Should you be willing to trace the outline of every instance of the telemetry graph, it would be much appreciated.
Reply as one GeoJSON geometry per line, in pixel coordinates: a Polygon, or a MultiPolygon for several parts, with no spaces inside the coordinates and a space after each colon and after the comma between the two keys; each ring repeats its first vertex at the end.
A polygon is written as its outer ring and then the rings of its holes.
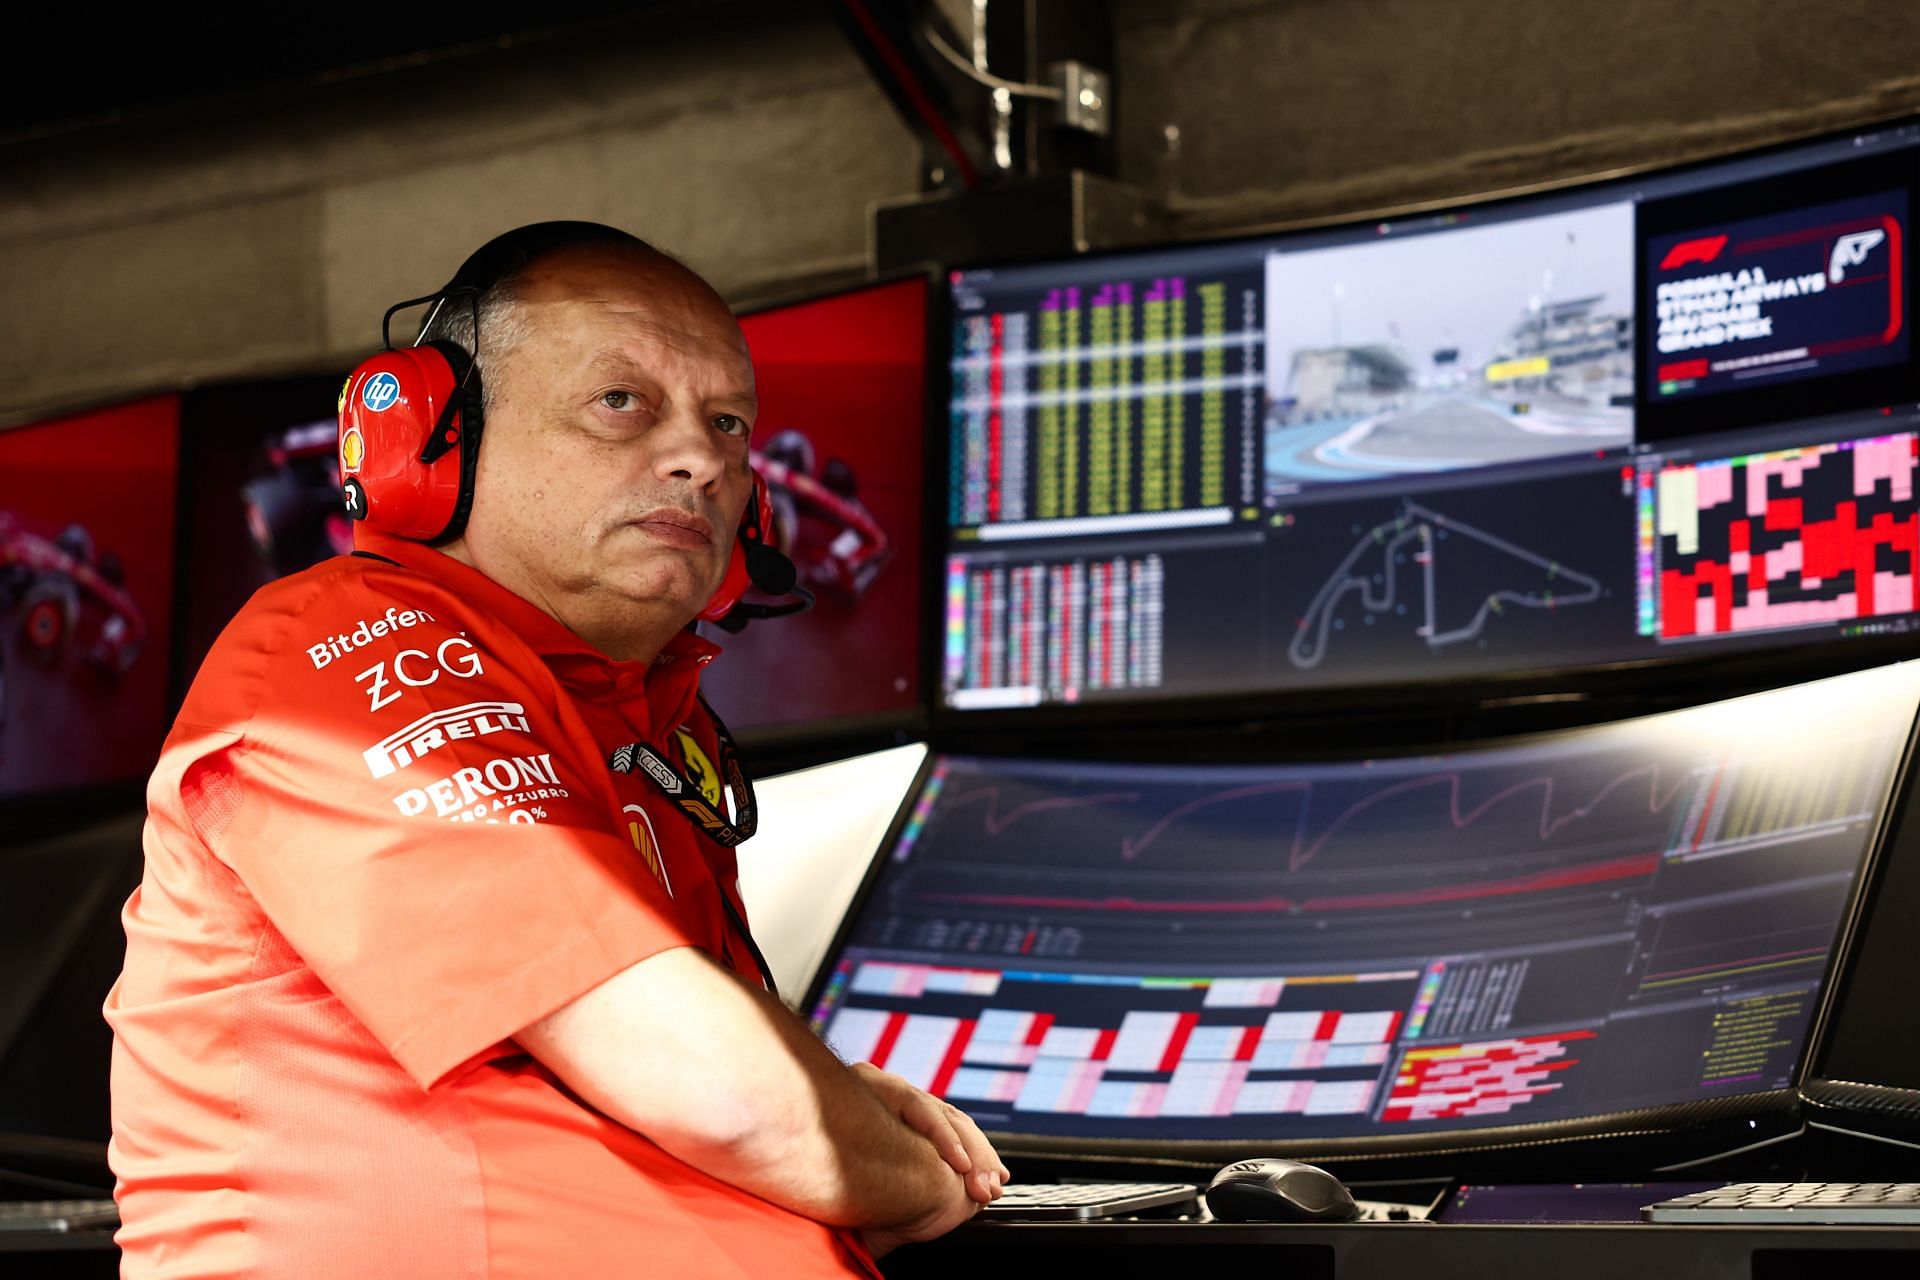
{"type": "Polygon", "coordinates": [[[929,789],[938,799],[913,829],[913,872],[898,882],[903,899],[941,917],[1006,918],[1037,913],[1053,924],[1081,927],[1086,917],[1211,921],[1317,918],[1364,922],[1468,910],[1525,914],[1527,904],[1587,902],[1653,882],[1665,865],[1710,868],[1857,828],[1881,801],[1889,749],[1884,732],[1866,732],[1872,709],[1796,703],[1771,720],[1744,720],[1741,703],[1595,729],[1579,737],[1444,756],[1249,766],[1158,766],[1032,762],[979,768],[961,757],[943,762],[929,789]]]}
{"type": "Polygon", "coordinates": [[[1516,760],[1500,754],[1445,760],[1385,761],[1335,767],[1204,770],[1183,778],[1105,766],[1080,776],[977,775],[958,763],[942,778],[937,810],[916,834],[910,894],[916,910],[980,920],[1038,912],[1057,925],[1089,917],[1214,921],[1304,918],[1367,920],[1387,914],[1497,906],[1647,883],[1656,873],[1687,794],[1705,776],[1691,761],[1610,752],[1594,757],[1516,760]]]}
{"type": "MultiPolygon", "coordinates": [[[[1284,860],[1289,872],[1303,869],[1350,826],[1363,820],[1369,811],[1412,792],[1433,791],[1437,807],[1444,797],[1444,819],[1456,832],[1465,830],[1497,808],[1513,802],[1529,813],[1537,800],[1539,838],[1544,844],[1564,827],[1588,817],[1617,791],[1638,783],[1651,815],[1667,809],[1686,776],[1663,787],[1659,764],[1631,768],[1605,782],[1586,804],[1570,805],[1556,793],[1559,784],[1551,773],[1524,778],[1469,806],[1463,804],[1464,773],[1456,769],[1425,773],[1381,787],[1348,805],[1316,833],[1308,830],[1312,794],[1317,784],[1313,779],[1274,781],[1212,791],[1166,812],[1137,834],[1121,837],[1118,851],[1122,862],[1133,862],[1170,833],[1177,839],[1179,825],[1213,807],[1268,796],[1300,796],[1294,833],[1284,860]]],[[[1055,796],[1029,801],[1002,813],[1002,789],[995,786],[949,794],[948,812],[975,804],[984,808],[983,821],[988,836],[998,836],[1012,829],[1023,819],[1070,810],[1140,802],[1149,798],[1140,791],[1109,791],[1080,796],[1055,796]]]]}
{"type": "Polygon", "coordinates": [[[1326,656],[1344,604],[1354,596],[1363,614],[1399,616],[1406,598],[1417,594],[1422,608],[1414,631],[1433,652],[1478,639],[1506,609],[1551,610],[1598,601],[1603,589],[1596,578],[1493,534],[1407,499],[1396,517],[1366,530],[1326,580],[1299,621],[1287,654],[1296,668],[1316,668],[1326,656]],[[1454,571],[1460,548],[1470,546],[1494,562],[1454,571]],[[1469,608],[1473,611],[1462,619],[1455,611],[1469,608]]]}

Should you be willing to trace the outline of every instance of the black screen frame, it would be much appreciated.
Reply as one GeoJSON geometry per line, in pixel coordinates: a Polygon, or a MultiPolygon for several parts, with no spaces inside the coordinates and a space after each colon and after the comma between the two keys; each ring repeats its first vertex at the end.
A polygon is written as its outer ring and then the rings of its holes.
{"type": "Polygon", "coordinates": [[[1909,768],[1888,812],[1885,836],[1834,950],[1839,960],[1831,979],[1829,992],[1809,1032],[1808,1065],[1799,1089],[1811,1113],[1835,1112],[1885,1120],[1898,1129],[1920,1130],[1920,1071],[1901,1083],[1857,1079],[1868,1072],[1838,1070],[1888,1052],[1888,1041],[1861,1030],[1857,1020],[1884,1014],[1903,992],[1910,998],[1912,978],[1920,969],[1920,940],[1902,909],[1920,903],[1920,772],[1909,768]],[[1890,881],[1899,889],[1895,896],[1887,894],[1890,881]],[[1905,967],[1903,961],[1916,961],[1914,969],[1905,967]]]}

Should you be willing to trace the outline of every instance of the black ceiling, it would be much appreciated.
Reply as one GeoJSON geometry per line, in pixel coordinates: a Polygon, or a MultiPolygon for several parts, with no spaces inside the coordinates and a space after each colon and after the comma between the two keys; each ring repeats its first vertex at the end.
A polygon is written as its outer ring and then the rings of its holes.
{"type": "Polygon", "coordinates": [[[652,3],[583,3],[576,0],[544,0],[536,6],[291,5],[228,10],[216,18],[213,6],[154,6],[109,10],[102,6],[65,6],[54,16],[9,19],[0,41],[0,144],[45,138],[267,86],[379,73],[423,61],[471,56],[597,26],[626,27],[667,11],[753,7],[707,0],[656,0],[652,3]]]}

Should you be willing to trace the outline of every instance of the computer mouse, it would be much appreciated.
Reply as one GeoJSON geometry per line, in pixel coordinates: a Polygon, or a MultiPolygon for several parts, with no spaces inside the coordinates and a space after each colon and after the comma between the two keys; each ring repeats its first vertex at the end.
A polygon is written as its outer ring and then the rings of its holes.
{"type": "Polygon", "coordinates": [[[1229,1221],[1301,1222],[1336,1222],[1356,1219],[1359,1207],[1338,1177],[1316,1166],[1283,1159],[1266,1158],[1235,1162],[1218,1171],[1203,1195],[1214,1218],[1229,1221]]]}

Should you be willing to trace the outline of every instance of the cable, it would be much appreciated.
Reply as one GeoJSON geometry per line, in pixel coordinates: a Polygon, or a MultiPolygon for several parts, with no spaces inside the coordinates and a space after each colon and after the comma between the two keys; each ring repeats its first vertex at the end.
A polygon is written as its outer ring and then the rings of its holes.
{"type": "Polygon", "coordinates": [[[99,1187],[56,1179],[12,1169],[0,1168],[0,1183],[13,1183],[30,1187],[38,1190],[64,1195],[76,1195],[91,1199],[110,1198],[112,1191],[99,1187]]]}
{"type": "Polygon", "coordinates": [[[1807,1131],[1807,1123],[1803,1122],[1800,1127],[1790,1132],[1765,1139],[1743,1146],[1687,1161],[1657,1167],[1654,1172],[1665,1173],[1694,1167],[1800,1137],[1807,1131]]]}
{"type": "Polygon", "coordinates": [[[954,49],[929,24],[921,24],[920,33],[942,57],[969,78],[985,86],[1029,97],[1053,100],[1064,100],[1065,95],[1062,89],[1052,86],[1027,84],[998,77],[977,68],[954,49]]]}
{"type": "Polygon", "coordinates": [[[971,191],[979,186],[978,176],[962,145],[915,77],[912,70],[878,24],[866,10],[862,0],[841,0],[848,14],[852,17],[923,124],[949,156],[965,187],[971,191]]]}
{"type": "Polygon", "coordinates": [[[1815,1121],[1807,1121],[1807,1127],[1875,1142],[1916,1150],[1920,1150],[1920,1143],[1888,1137],[1826,1124],[1815,1121]]]}

